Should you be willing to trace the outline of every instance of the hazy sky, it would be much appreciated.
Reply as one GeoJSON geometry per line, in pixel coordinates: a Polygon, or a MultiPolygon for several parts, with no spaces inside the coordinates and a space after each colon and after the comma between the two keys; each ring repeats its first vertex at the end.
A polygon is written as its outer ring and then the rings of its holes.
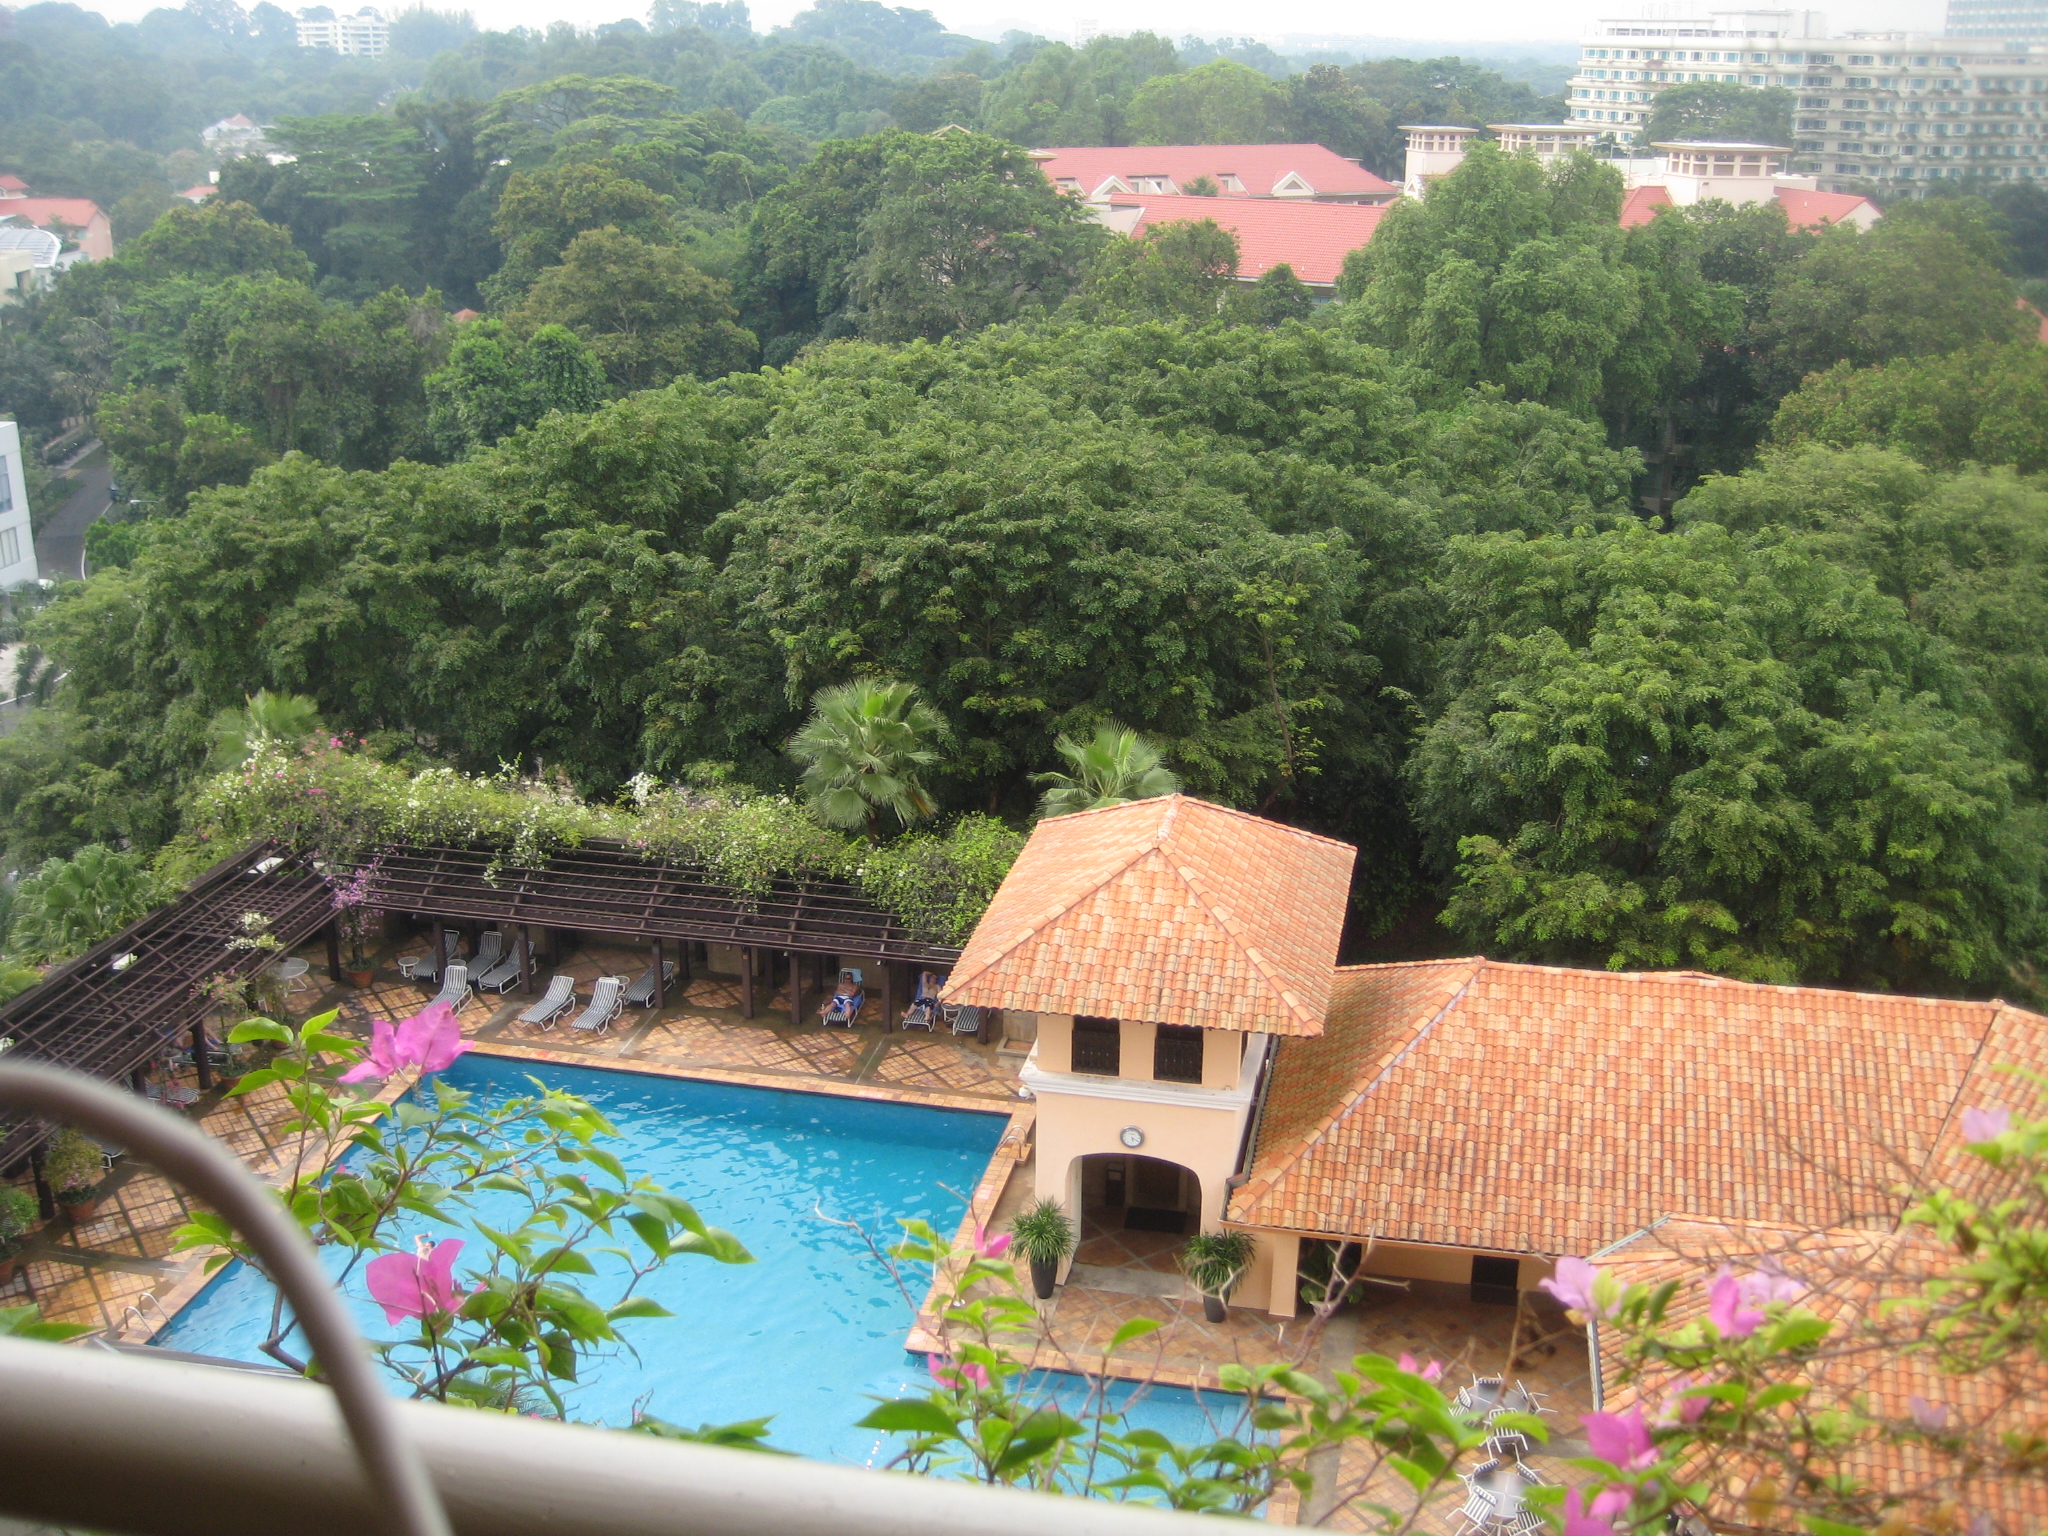
{"type": "MultiPolygon", "coordinates": [[[[1004,0],[924,0],[948,26],[980,32],[1017,26],[1068,41],[1079,22],[1113,33],[1145,28],[1169,35],[1252,35],[1278,44],[1287,33],[1467,41],[1475,45],[1576,38],[1594,15],[1696,14],[1706,8],[1679,0],[1620,0],[1607,12],[1591,8],[1582,0],[1441,0],[1429,5],[1354,4],[1336,0],[1290,0],[1252,7],[1220,0],[1055,0],[1044,8],[1004,0]]],[[[430,5],[471,9],[483,27],[540,26],[567,16],[582,26],[644,13],[645,0],[427,0],[430,5]]],[[[1857,0],[1824,8],[1831,29],[1892,28],[1939,30],[1944,0],[1857,0]]],[[[753,0],[752,13],[758,30],[784,22],[810,0],[753,0]]],[[[132,20],[165,0],[83,0],[113,20],[132,20]]],[[[352,9],[363,0],[327,0],[339,8],[352,9]]],[[[382,7],[389,15],[407,0],[385,0],[382,7]]],[[[311,0],[277,0],[291,10],[311,0]]]]}

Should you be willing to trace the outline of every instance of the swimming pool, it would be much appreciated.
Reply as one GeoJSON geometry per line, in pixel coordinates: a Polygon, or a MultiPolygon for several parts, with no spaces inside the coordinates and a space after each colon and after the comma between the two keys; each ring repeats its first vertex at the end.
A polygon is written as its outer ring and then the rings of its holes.
{"type": "MultiPolygon", "coordinates": [[[[897,1234],[896,1217],[923,1217],[944,1234],[953,1231],[1007,1123],[1005,1114],[949,1110],[470,1055],[441,1075],[450,1086],[496,1098],[530,1091],[529,1076],[591,1100],[622,1132],[629,1171],[650,1176],[743,1240],[757,1262],[736,1267],[681,1257],[652,1275],[642,1290],[677,1315],[624,1325],[633,1352],[590,1362],[567,1396],[572,1416],[588,1423],[629,1424],[637,1407],[674,1423],[729,1422],[772,1413],[771,1443],[813,1457],[867,1464],[889,1454],[877,1433],[852,1427],[876,1396],[896,1396],[927,1381],[923,1361],[902,1348],[911,1317],[900,1291],[857,1234],[820,1218],[856,1219],[885,1246],[897,1234]]],[[[236,1264],[224,1270],[155,1341],[169,1348],[258,1361],[272,1294],[260,1278],[236,1264]]],[[[1206,1438],[1206,1415],[1193,1395],[1164,1388],[1148,1393],[1133,1417],[1177,1439],[1206,1438]]],[[[372,1339],[392,1334],[357,1273],[348,1296],[359,1327],[372,1339]]],[[[904,1281],[920,1299],[929,1272],[911,1265],[904,1281]]],[[[474,1209],[487,1222],[493,1198],[486,1195],[474,1209]]],[[[338,1273],[344,1256],[331,1248],[323,1253],[338,1273]]]]}

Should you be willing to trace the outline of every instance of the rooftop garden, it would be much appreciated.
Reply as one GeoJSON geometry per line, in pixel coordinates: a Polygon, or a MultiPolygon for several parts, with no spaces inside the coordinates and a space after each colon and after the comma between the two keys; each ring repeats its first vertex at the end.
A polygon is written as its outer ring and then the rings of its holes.
{"type": "Polygon", "coordinates": [[[849,880],[923,942],[963,944],[1021,848],[1025,837],[994,818],[968,814],[939,831],[907,831],[886,842],[827,826],[804,804],[785,796],[660,785],[643,775],[615,805],[589,804],[563,785],[511,775],[469,776],[441,767],[413,773],[330,738],[319,745],[265,744],[245,762],[207,782],[195,799],[171,874],[191,873],[234,847],[263,836],[346,863],[365,863],[381,845],[415,843],[491,849],[506,867],[539,867],[556,853],[601,839],[625,845],[650,859],[700,866],[745,898],[765,895],[776,880],[849,880]]]}

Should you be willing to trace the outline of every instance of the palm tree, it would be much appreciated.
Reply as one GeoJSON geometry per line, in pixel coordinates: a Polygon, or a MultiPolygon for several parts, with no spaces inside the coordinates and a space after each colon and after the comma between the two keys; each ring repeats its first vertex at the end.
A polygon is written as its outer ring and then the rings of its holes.
{"type": "Polygon", "coordinates": [[[1037,813],[1042,819],[1179,792],[1181,784],[1177,776],[1164,766],[1160,752],[1137,733],[1112,721],[1098,726],[1092,740],[1083,743],[1061,733],[1054,746],[1071,767],[1072,773],[1050,772],[1033,776],[1033,782],[1047,787],[1037,813]]]}
{"type": "Polygon", "coordinates": [[[140,854],[113,850],[100,843],[83,847],[69,860],[52,857],[17,885],[11,906],[7,931],[7,950],[21,960],[45,961],[77,954],[119,931],[149,910],[157,895],[157,885],[140,854]]]}
{"type": "Polygon", "coordinates": [[[253,695],[246,696],[243,709],[224,709],[216,715],[209,729],[214,741],[212,760],[217,771],[237,767],[271,742],[295,744],[323,729],[316,702],[305,695],[276,693],[260,689],[253,695]]]}
{"type": "Polygon", "coordinates": [[[951,742],[951,729],[939,711],[916,699],[916,686],[910,683],[863,680],[820,690],[813,698],[813,716],[788,744],[790,754],[805,767],[801,785],[815,813],[830,826],[865,829],[871,839],[878,836],[880,814],[892,811],[902,824],[934,815],[938,807],[919,780],[919,770],[941,761],[936,747],[951,742]]]}

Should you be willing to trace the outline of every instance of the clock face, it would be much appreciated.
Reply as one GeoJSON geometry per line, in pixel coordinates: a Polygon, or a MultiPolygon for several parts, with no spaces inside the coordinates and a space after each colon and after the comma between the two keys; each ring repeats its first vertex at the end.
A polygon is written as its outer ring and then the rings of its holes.
{"type": "Polygon", "coordinates": [[[1136,1148],[1141,1146],[1145,1139],[1142,1130],[1135,1126],[1127,1126],[1120,1133],[1120,1139],[1123,1145],[1129,1148],[1136,1148]]]}

